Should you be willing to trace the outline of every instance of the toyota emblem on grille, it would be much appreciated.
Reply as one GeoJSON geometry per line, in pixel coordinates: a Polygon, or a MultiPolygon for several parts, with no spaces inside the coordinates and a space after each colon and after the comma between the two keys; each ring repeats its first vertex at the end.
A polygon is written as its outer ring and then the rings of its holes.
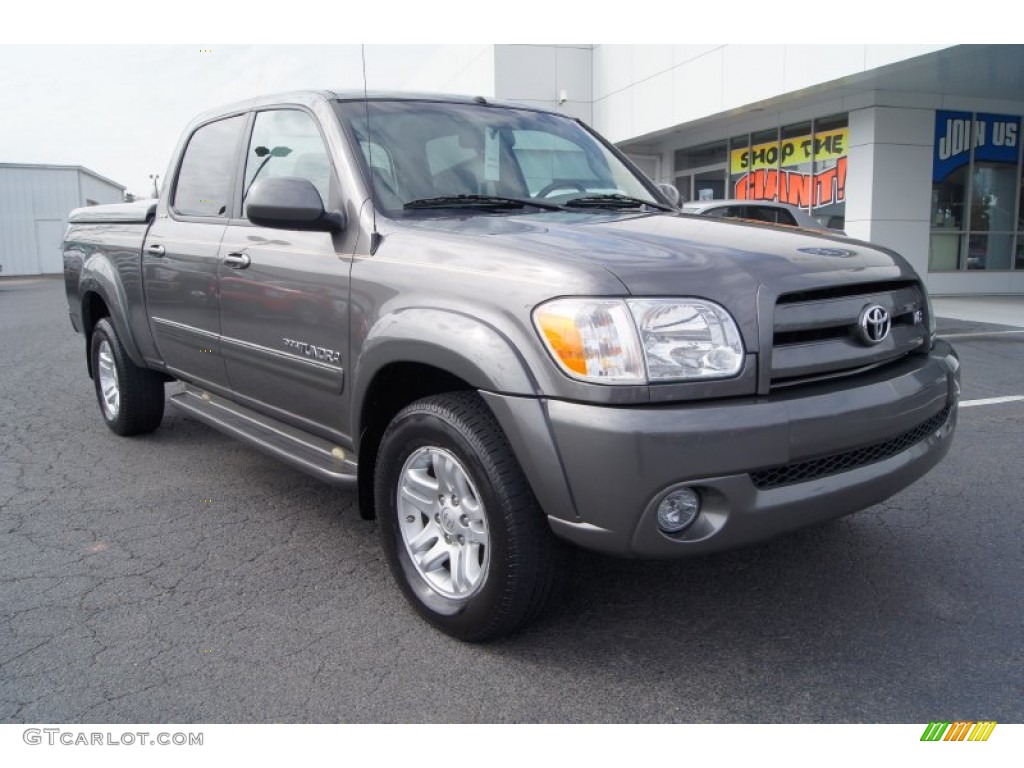
{"type": "Polygon", "coordinates": [[[891,323],[889,312],[883,307],[876,304],[865,306],[859,315],[858,330],[861,340],[868,345],[875,345],[881,343],[889,334],[891,323]]]}

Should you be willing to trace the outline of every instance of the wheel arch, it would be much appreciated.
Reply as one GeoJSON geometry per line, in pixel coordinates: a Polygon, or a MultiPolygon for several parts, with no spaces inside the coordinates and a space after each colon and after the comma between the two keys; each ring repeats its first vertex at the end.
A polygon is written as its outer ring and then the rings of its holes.
{"type": "Polygon", "coordinates": [[[90,290],[83,293],[81,299],[81,313],[83,325],[83,332],[85,337],[87,369],[90,379],[94,376],[92,357],[90,353],[93,333],[96,323],[104,317],[110,317],[110,311],[105,299],[96,291],[90,290]]]}
{"type": "Polygon", "coordinates": [[[477,389],[464,379],[432,364],[409,361],[396,361],[385,365],[378,369],[362,391],[357,414],[358,420],[358,488],[360,516],[365,519],[375,519],[374,488],[374,476],[377,454],[384,431],[395,415],[412,402],[432,395],[457,391],[473,391],[477,389]]]}
{"type": "MultiPolygon", "coordinates": [[[[96,253],[84,262],[79,283],[79,294],[81,298],[83,332],[86,339],[87,360],[91,342],[92,332],[96,322],[103,317],[109,318],[128,356],[135,365],[142,367],[146,366],[144,359],[138,348],[132,335],[126,314],[127,302],[123,285],[113,264],[105,256],[96,253]]],[[[93,375],[91,362],[87,362],[89,374],[93,375]]]]}
{"type": "Polygon", "coordinates": [[[353,375],[353,429],[359,461],[360,515],[368,520],[374,518],[373,471],[380,439],[388,423],[402,408],[421,398],[450,391],[474,390],[537,393],[537,383],[519,352],[499,330],[479,319],[461,312],[435,308],[407,308],[380,317],[363,343],[353,375]]]}

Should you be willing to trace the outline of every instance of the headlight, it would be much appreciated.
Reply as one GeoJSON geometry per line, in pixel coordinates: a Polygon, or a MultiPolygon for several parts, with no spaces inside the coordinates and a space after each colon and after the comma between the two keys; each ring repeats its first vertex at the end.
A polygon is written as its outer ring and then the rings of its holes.
{"type": "Polygon", "coordinates": [[[627,300],[639,331],[645,356],[648,377],[652,381],[682,379],[708,379],[732,377],[741,370],[743,359],[743,348],[737,328],[732,318],[722,307],[710,302],[692,299],[627,300]]]}
{"type": "Polygon", "coordinates": [[[633,384],[679,380],[704,380],[736,376],[742,368],[744,352],[737,327],[728,312],[718,305],[701,299],[571,299],[555,299],[534,309],[533,320],[549,352],[564,371],[574,378],[597,383],[633,384]]]}

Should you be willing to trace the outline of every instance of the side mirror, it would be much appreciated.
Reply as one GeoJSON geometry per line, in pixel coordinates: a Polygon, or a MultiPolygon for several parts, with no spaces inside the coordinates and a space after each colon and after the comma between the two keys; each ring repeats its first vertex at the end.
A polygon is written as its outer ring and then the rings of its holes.
{"type": "Polygon", "coordinates": [[[246,216],[252,223],[269,228],[304,231],[321,231],[334,232],[342,230],[345,224],[342,214],[329,214],[325,212],[323,202],[317,189],[308,179],[295,177],[277,177],[257,180],[251,187],[246,198],[246,216]]]}
{"type": "Polygon", "coordinates": [[[657,187],[675,208],[679,208],[681,203],[681,196],[678,190],[674,185],[666,183],[657,183],[657,187]]]}

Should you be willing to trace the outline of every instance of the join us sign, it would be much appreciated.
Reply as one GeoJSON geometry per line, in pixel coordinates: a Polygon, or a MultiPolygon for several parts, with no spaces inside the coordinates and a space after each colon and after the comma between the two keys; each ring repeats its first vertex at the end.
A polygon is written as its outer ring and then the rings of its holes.
{"type": "Polygon", "coordinates": [[[1019,116],[1014,116],[941,110],[936,112],[935,138],[933,168],[933,182],[940,182],[946,179],[952,172],[968,163],[973,149],[975,161],[1016,164],[1018,158],[1021,120],[1019,116]]]}

